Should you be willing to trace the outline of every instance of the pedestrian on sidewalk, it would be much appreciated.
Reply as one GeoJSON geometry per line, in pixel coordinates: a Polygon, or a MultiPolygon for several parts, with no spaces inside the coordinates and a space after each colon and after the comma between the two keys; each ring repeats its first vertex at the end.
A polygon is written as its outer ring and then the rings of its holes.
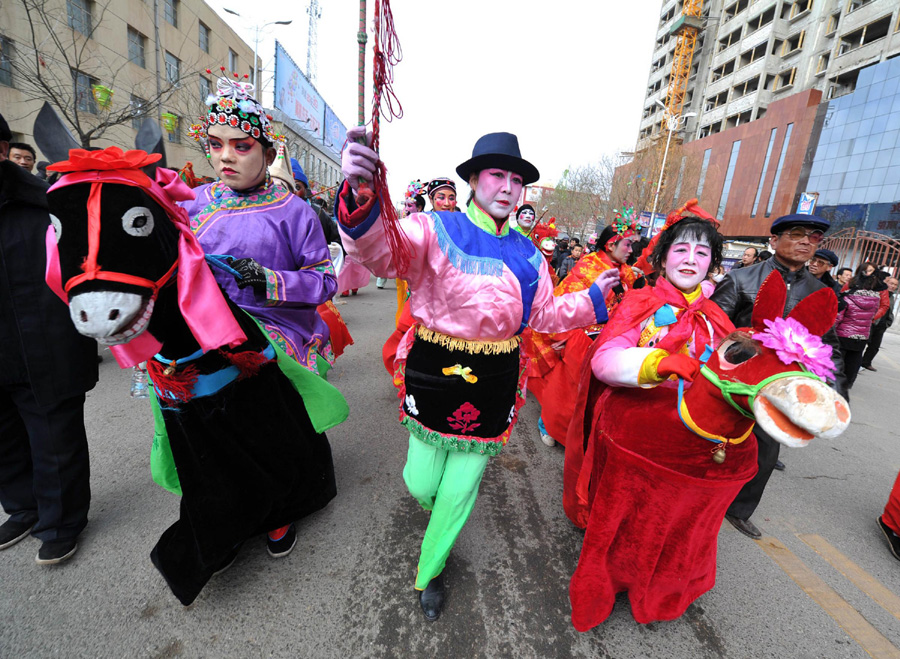
{"type": "MultiPolygon", "coordinates": [[[[787,316],[800,300],[827,286],[812,275],[804,266],[813,256],[830,225],[828,220],[813,215],[793,214],[777,218],[772,224],[769,244],[775,254],[762,263],[729,272],[717,286],[711,300],[720,306],[738,328],[751,326],[751,319],[756,297],[762,284],[769,275],[777,272],[784,280],[789,289],[782,317],[787,316]]],[[[758,427],[754,430],[758,443],[758,471],[756,476],[743,487],[728,510],[725,518],[741,532],[756,540],[763,534],[750,519],[759,503],[778,458],[780,444],[758,427]]],[[[825,343],[832,346],[836,378],[831,384],[835,390],[846,398],[848,394],[840,345],[833,328],[822,337],[825,343]]]]}
{"type": "Polygon", "coordinates": [[[348,130],[348,145],[341,156],[344,179],[335,208],[347,250],[379,276],[404,275],[411,291],[410,310],[416,325],[405,336],[397,354],[395,383],[401,391],[401,422],[410,433],[407,462],[403,472],[409,491],[431,515],[423,542],[414,586],[426,620],[437,620],[443,608],[445,590],[443,573],[447,558],[475,504],[482,476],[490,456],[498,455],[509,438],[524,399],[526,362],[519,348],[521,332],[530,325],[539,331],[560,331],[607,320],[604,297],[618,279],[618,270],[606,271],[586,290],[555,298],[545,259],[529,239],[509,227],[508,218],[523,188],[539,178],[538,170],[521,156],[516,135],[493,132],[478,139],[471,158],[457,167],[457,174],[473,188],[465,213],[437,212],[413,214],[388,227],[375,196],[357,197],[358,180],[372,180],[380,156],[356,140],[365,134],[364,126],[348,130]],[[402,274],[386,240],[386,231],[399,231],[410,242],[411,256],[402,274]]]}
{"type": "Polygon", "coordinates": [[[11,131],[0,114],[0,504],[9,517],[0,527],[0,549],[7,549],[32,533],[42,542],[35,561],[40,564],[55,564],[71,558],[77,550],[77,538],[87,524],[91,496],[88,446],[84,423],[85,394],[98,382],[97,343],[78,334],[69,317],[68,307],[44,283],[46,259],[45,240],[51,222],[46,199],[47,184],[7,158],[11,131]]]}
{"type": "Polygon", "coordinates": [[[848,289],[841,293],[840,299],[843,307],[839,313],[835,328],[839,338],[844,358],[845,375],[848,390],[852,388],[862,363],[864,351],[876,316],[882,303],[881,291],[886,289],[873,270],[867,276],[865,268],[861,268],[856,277],[850,281],[848,289]]]}
{"type": "MultiPolygon", "coordinates": [[[[886,330],[891,327],[894,321],[894,311],[895,295],[900,283],[896,277],[888,277],[883,281],[887,287],[887,310],[881,317],[876,319],[872,327],[867,345],[862,361],[862,367],[870,371],[877,371],[873,364],[874,359],[878,353],[886,330]]],[[[885,292],[882,291],[882,296],[884,300],[885,292]]]]}

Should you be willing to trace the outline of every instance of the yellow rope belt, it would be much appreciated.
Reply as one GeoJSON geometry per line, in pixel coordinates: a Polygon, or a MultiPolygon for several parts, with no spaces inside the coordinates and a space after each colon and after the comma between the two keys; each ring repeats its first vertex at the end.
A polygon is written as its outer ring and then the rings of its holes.
{"type": "Polygon", "coordinates": [[[418,324],[415,335],[423,340],[456,351],[464,351],[471,354],[498,354],[515,352],[519,348],[520,337],[516,336],[500,341],[478,340],[469,340],[447,335],[418,324]]]}

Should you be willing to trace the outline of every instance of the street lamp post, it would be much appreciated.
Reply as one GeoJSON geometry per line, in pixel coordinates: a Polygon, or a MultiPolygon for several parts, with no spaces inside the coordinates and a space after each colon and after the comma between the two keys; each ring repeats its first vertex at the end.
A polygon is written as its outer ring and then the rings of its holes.
{"type": "Polygon", "coordinates": [[[664,176],[666,163],[672,135],[678,129],[680,124],[691,117],[696,116],[696,113],[691,112],[680,115],[672,115],[661,101],[657,98],[656,103],[662,107],[665,113],[666,126],[668,133],[664,155],[658,179],[650,221],[651,231],[655,218],[655,214],[657,209],[659,196],[664,176]]]}
{"type": "MultiPolygon", "coordinates": [[[[257,89],[258,100],[262,103],[262,98],[263,88],[260,78],[260,73],[258,65],[258,53],[259,35],[261,30],[271,25],[288,25],[292,23],[292,20],[282,20],[278,21],[273,21],[263,24],[254,24],[255,36],[254,43],[253,66],[254,79],[253,82],[257,89]]],[[[236,16],[242,18],[241,14],[233,10],[226,8],[222,8],[225,12],[236,16]]]]}

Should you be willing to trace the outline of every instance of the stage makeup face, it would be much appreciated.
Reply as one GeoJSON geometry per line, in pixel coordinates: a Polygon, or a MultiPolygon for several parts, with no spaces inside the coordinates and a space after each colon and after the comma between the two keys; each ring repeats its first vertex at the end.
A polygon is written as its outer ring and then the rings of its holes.
{"type": "Polygon", "coordinates": [[[524,209],[519,215],[517,222],[519,226],[526,230],[532,229],[535,223],[535,213],[528,209],[524,209]]]}
{"type": "Polygon", "coordinates": [[[209,128],[208,139],[211,163],[219,178],[232,189],[238,191],[250,189],[263,182],[268,164],[266,150],[261,143],[237,128],[226,126],[215,125],[209,128]]]}
{"type": "Polygon", "coordinates": [[[666,277],[668,281],[680,290],[687,293],[691,292],[706,278],[711,261],[711,249],[706,240],[698,241],[691,238],[673,244],[667,254],[665,264],[666,277]]]}
{"type": "Polygon", "coordinates": [[[521,175],[505,170],[492,168],[483,170],[479,174],[475,192],[475,200],[482,209],[496,220],[506,220],[520,195],[523,185],[523,179],[521,175]]]}
{"type": "Polygon", "coordinates": [[[433,192],[431,199],[435,211],[454,211],[457,204],[456,193],[450,188],[441,188],[433,192]]]}

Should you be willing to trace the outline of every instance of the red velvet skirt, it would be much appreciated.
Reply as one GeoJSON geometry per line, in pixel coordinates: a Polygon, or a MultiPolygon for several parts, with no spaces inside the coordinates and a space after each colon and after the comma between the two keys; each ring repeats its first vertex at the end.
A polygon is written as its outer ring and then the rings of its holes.
{"type": "Polygon", "coordinates": [[[757,443],[754,436],[728,449],[725,462],[719,466],[711,460],[712,443],[688,431],[677,417],[675,390],[661,387],[653,390],[609,388],[597,403],[603,408],[593,432],[598,442],[592,477],[592,498],[590,514],[579,562],[570,584],[573,625],[584,632],[605,621],[613,610],[616,593],[628,592],[634,619],[640,623],[676,619],[699,596],[712,588],[715,582],[717,538],[726,510],[743,485],[757,472],[757,443]]]}

